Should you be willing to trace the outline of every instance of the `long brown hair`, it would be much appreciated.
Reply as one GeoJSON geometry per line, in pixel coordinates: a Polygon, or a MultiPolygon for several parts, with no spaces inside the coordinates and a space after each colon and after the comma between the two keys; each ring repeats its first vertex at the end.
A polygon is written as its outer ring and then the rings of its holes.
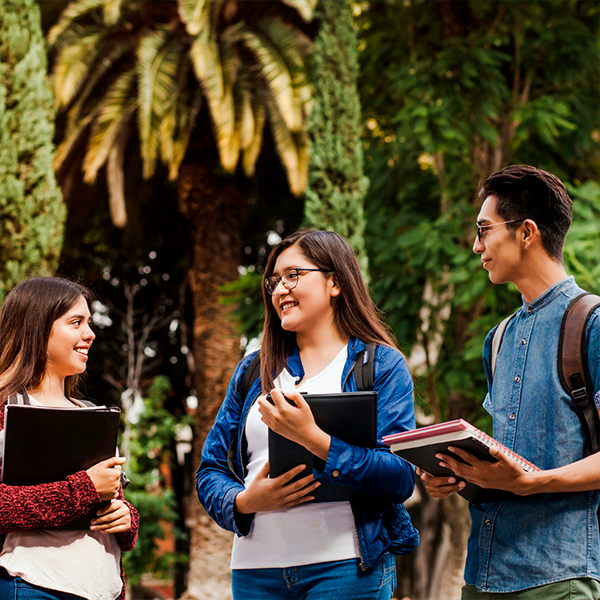
{"type": "Polygon", "coordinates": [[[265,318],[261,348],[261,377],[263,393],[273,389],[273,374],[279,373],[286,365],[296,334],[282,329],[280,319],[264,286],[265,279],[273,274],[277,259],[283,251],[293,246],[297,247],[311,263],[335,277],[341,292],[333,302],[334,322],[339,331],[346,335],[355,337],[366,343],[374,343],[397,347],[393,336],[383,321],[378,310],[370,297],[353,250],[345,238],[334,232],[308,229],[296,232],[282,240],[272,251],[268,259],[263,278],[263,297],[265,305],[265,318]]]}
{"type": "MultiPolygon", "coordinates": [[[[0,312],[0,405],[4,403],[10,395],[17,393],[28,387],[38,387],[42,382],[47,368],[47,347],[53,323],[62,316],[83,296],[89,306],[93,298],[92,292],[78,283],[55,277],[36,277],[21,282],[9,293],[0,312]]],[[[65,378],[65,395],[70,398],[77,390],[78,374],[65,378]]]]}

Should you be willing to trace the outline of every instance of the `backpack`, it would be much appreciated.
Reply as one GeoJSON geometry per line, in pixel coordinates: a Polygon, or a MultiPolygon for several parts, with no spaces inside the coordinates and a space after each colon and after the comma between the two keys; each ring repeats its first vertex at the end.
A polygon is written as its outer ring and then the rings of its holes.
{"type": "MultiPolygon", "coordinates": [[[[563,388],[573,399],[579,408],[580,417],[591,454],[600,452],[600,419],[593,400],[594,393],[590,378],[586,348],[587,344],[586,327],[593,313],[600,304],[600,297],[584,292],[572,300],[567,307],[563,316],[561,324],[557,355],[557,362],[559,379],[563,388]]],[[[493,379],[498,354],[507,325],[516,313],[502,321],[493,333],[491,353],[491,370],[493,379]]]]}

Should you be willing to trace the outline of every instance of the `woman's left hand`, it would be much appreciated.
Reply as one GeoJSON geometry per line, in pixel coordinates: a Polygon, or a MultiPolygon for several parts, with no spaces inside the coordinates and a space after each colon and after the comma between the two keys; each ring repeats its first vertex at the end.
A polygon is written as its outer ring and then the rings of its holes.
{"type": "Polygon", "coordinates": [[[448,450],[465,460],[467,464],[462,463],[448,455],[436,454],[436,458],[440,459],[440,465],[449,469],[459,477],[464,479],[481,487],[510,491],[519,495],[527,495],[530,482],[529,474],[519,464],[515,459],[496,448],[490,448],[490,454],[498,461],[494,463],[480,460],[471,454],[459,448],[449,446],[448,450]]]}
{"type": "Polygon", "coordinates": [[[99,531],[103,533],[121,533],[129,531],[131,527],[131,516],[129,508],[126,503],[121,500],[113,499],[110,504],[98,510],[97,517],[92,520],[90,529],[93,531],[99,531]]]}
{"type": "Polygon", "coordinates": [[[273,404],[263,395],[258,401],[258,409],[264,423],[275,432],[282,436],[303,446],[326,462],[331,441],[331,437],[320,429],[315,422],[311,409],[305,400],[299,392],[285,392],[285,398],[281,390],[275,389],[270,392],[273,404]],[[286,397],[293,402],[295,406],[288,401],[286,397]]]}

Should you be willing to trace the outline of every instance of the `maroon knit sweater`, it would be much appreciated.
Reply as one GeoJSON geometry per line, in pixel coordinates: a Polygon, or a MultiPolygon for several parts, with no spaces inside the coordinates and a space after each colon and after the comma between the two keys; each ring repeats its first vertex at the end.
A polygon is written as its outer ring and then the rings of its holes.
{"type": "MultiPolygon", "coordinates": [[[[17,530],[46,528],[65,524],[75,518],[87,513],[101,500],[91,480],[84,470],[68,476],[66,480],[30,486],[11,486],[0,484],[0,550],[3,546],[4,534],[17,530]]],[[[132,550],[137,540],[139,524],[139,514],[133,506],[126,502],[130,510],[132,524],[130,530],[124,533],[114,534],[122,551],[132,550]]],[[[121,561],[121,575],[123,582],[123,588],[117,600],[125,600],[125,583],[123,566],[121,561]]],[[[0,410],[0,432],[4,427],[4,410],[0,410]]],[[[118,497],[124,500],[121,490],[118,497]]]]}

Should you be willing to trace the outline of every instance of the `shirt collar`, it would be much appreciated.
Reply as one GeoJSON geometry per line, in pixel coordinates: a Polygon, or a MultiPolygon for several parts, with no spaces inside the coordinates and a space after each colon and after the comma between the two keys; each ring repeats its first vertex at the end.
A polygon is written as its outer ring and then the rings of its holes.
{"type": "Polygon", "coordinates": [[[542,308],[553,301],[555,298],[568,289],[576,285],[573,276],[567,276],[556,283],[541,294],[530,303],[527,303],[523,297],[523,308],[529,313],[536,311],[542,308]]]}
{"type": "MultiPolygon", "coordinates": [[[[299,350],[294,336],[290,353],[287,362],[287,369],[290,374],[300,382],[304,377],[304,371],[300,357],[299,350]]],[[[348,358],[353,362],[355,361],[357,355],[365,346],[364,342],[355,337],[351,337],[348,344],[348,358]]]]}

